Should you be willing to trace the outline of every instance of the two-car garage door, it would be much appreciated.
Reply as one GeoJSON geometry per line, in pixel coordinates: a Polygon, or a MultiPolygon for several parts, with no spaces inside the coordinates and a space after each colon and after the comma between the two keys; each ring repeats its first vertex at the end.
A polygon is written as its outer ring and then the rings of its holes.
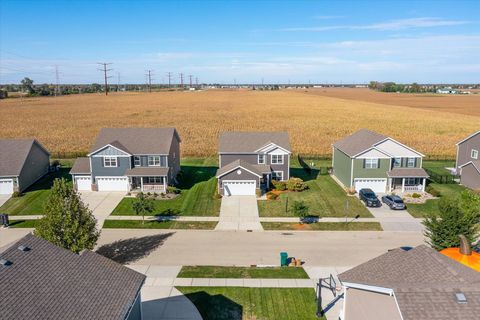
{"type": "Polygon", "coordinates": [[[364,179],[358,178],[354,180],[355,189],[358,193],[361,189],[368,188],[378,193],[382,193],[386,192],[387,180],[388,179],[364,179]]]}
{"type": "Polygon", "coordinates": [[[254,181],[244,181],[238,180],[236,181],[225,181],[223,182],[224,194],[228,196],[237,195],[255,195],[256,193],[256,182],[254,181]]]}
{"type": "Polygon", "coordinates": [[[0,179],[0,194],[12,194],[13,192],[13,179],[0,179]]]}
{"type": "Polygon", "coordinates": [[[123,191],[128,192],[129,186],[127,177],[97,177],[96,179],[98,187],[98,191],[123,191]]]}

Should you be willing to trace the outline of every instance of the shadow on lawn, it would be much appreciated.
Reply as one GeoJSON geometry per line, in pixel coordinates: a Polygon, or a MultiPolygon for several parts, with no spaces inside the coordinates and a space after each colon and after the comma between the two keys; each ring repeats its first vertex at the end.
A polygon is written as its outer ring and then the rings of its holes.
{"type": "Polygon", "coordinates": [[[321,172],[317,169],[311,169],[310,173],[308,173],[305,169],[301,168],[290,168],[290,176],[299,178],[306,182],[306,181],[315,180],[317,179],[320,173],[321,172]]]}
{"type": "Polygon", "coordinates": [[[178,178],[179,181],[178,186],[181,189],[190,189],[196,184],[200,182],[207,181],[215,176],[216,170],[219,168],[212,166],[181,166],[181,172],[178,178]]]}
{"type": "Polygon", "coordinates": [[[243,312],[243,307],[240,305],[221,294],[217,295],[211,295],[204,291],[199,291],[197,292],[184,294],[197,308],[201,315],[204,320],[241,320],[243,312]]]}
{"type": "Polygon", "coordinates": [[[71,169],[72,168],[65,167],[61,167],[58,171],[49,173],[43,177],[23,192],[37,191],[40,190],[50,190],[53,185],[53,181],[58,178],[63,178],[67,180],[67,181],[71,181],[71,176],[69,173],[71,169]]]}
{"type": "Polygon", "coordinates": [[[133,238],[117,241],[102,246],[95,252],[122,264],[132,263],[146,256],[159,247],[164,244],[165,240],[175,233],[171,232],[169,233],[138,238],[133,238]]]}

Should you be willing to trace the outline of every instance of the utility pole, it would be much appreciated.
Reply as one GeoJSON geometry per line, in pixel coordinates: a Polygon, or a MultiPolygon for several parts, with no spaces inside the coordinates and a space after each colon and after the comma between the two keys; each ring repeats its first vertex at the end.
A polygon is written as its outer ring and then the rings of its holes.
{"type": "Polygon", "coordinates": [[[58,65],[55,65],[55,73],[56,81],[55,94],[55,98],[58,94],[59,96],[59,74],[58,65]]]}
{"type": "Polygon", "coordinates": [[[172,74],[171,72],[167,72],[168,82],[168,86],[170,89],[171,85],[172,74]]]}
{"type": "Polygon", "coordinates": [[[147,74],[146,75],[148,78],[148,86],[149,92],[151,92],[151,88],[152,74],[153,70],[147,70],[147,74]]]}
{"type": "Polygon", "coordinates": [[[194,76],[190,75],[189,76],[189,87],[192,88],[192,77],[194,76]]]}
{"type": "Polygon", "coordinates": [[[120,82],[121,77],[120,76],[120,72],[117,72],[117,93],[120,89],[120,84],[121,80],[120,82]]]}
{"type": "Polygon", "coordinates": [[[107,69],[107,66],[113,64],[111,63],[96,63],[102,66],[104,67],[102,69],[98,69],[99,71],[103,71],[104,73],[105,91],[105,95],[108,95],[108,78],[111,78],[111,76],[108,76],[108,72],[114,70],[112,69],[107,69]]]}
{"type": "Polygon", "coordinates": [[[183,73],[179,73],[180,79],[180,86],[183,90],[183,83],[184,77],[183,73]]]}
{"type": "Polygon", "coordinates": [[[196,87],[198,87],[198,77],[195,78],[196,83],[196,87]]]}

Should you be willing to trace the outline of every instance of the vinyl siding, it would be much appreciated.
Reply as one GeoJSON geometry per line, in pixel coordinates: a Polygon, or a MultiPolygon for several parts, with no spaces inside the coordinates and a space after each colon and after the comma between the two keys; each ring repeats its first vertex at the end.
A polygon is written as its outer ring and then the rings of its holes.
{"type": "Polygon", "coordinates": [[[480,189],[480,174],[475,168],[473,164],[471,164],[464,166],[461,170],[461,178],[460,180],[461,184],[471,189],[477,190],[480,189]]]}
{"type": "Polygon", "coordinates": [[[104,155],[109,156],[122,155],[124,156],[128,154],[124,152],[112,147],[109,146],[93,154],[94,155],[98,155],[102,156],[104,155]]]}
{"type": "Polygon", "coordinates": [[[336,148],[334,148],[333,170],[335,177],[347,187],[351,187],[351,158],[336,148]]]}
{"type": "MultiPolygon", "coordinates": [[[[220,154],[220,162],[219,164],[220,168],[236,160],[240,159],[251,164],[258,165],[258,154],[220,154]]],[[[285,180],[290,177],[289,166],[290,160],[290,156],[291,155],[287,154],[283,156],[283,164],[271,164],[271,155],[267,154],[265,158],[265,164],[270,165],[273,171],[283,171],[283,176],[285,180]]]]}
{"type": "MultiPolygon", "coordinates": [[[[476,159],[471,158],[471,153],[472,149],[478,150],[479,152],[480,153],[480,134],[478,134],[473,137],[459,145],[458,146],[457,168],[466,163],[467,163],[472,160],[478,160],[476,159]]],[[[480,159],[480,154],[479,155],[479,161],[480,159]]]]}
{"type": "Polygon", "coordinates": [[[171,176],[168,178],[172,179],[175,179],[178,173],[181,170],[180,165],[180,143],[176,136],[177,135],[174,135],[170,150],[169,151],[168,162],[168,166],[171,168],[170,172],[171,176]],[[175,153],[175,157],[173,156],[175,153]]]}
{"type": "Polygon", "coordinates": [[[46,174],[48,173],[49,166],[50,162],[50,158],[48,154],[40,147],[35,143],[34,143],[27,157],[18,179],[18,188],[21,193],[23,191],[46,174]]]}
{"type": "Polygon", "coordinates": [[[379,159],[380,164],[378,169],[368,169],[364,168],[364,159],[354,159],[353,179],[358,178],[387,178],[387,173],[389,170],[390,163],[390,159],[379,159]]]}
{"type": "Polygon", "coordinates": [[[131,161],[131,157],[117,157],[117,167],[103,167],[103,157],[91,157],[92,175],[92,182],[94,182],[96,176],[124,176],[126,171],[126,170],[130,168],[131,161]]]}

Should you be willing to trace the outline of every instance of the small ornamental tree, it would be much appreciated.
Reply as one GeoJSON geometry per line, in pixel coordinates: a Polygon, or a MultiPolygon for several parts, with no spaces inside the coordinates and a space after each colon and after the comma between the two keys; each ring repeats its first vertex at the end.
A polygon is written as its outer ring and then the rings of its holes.
{"type": "Polygon", "coordinates": [[[480,209],[480,196],[470,191],[465,191],[455,197],[442,198],[439,203],[439,213],[426,217],[423,223],[426,229],[425,234],[428,238],[427,242],[436,250],[440,250],[451,247],[459,247],[460,243],[459,235],[463,234],[471,244],[479,237],[480,209]]]}
{"type": "Polygon", "coordinates": [[[294,201],[292,208],[294,213],[298,216],[299,216],[302,222],[304,221],[307,216],[309,212],[309,208],[305,203],[304,201],[294,201]]]}
{"type": "Polygon", "coordinates": [[[138,193],[135,200],[133,201],[132,206],[133,209],[137,215],[142,215],[142,224],[144,224],[144,218],[145,214],[150,213],[152,213],[154,210],[153,200],[148,197],[142,192],[138,193]]]}
{"type": "Polygon", "coordinates": [[[76,253],[86,249],[92,250],[96,244],[99,237],[100,233],[96,228],[96,220],[91,211],[81,200],[79,195],[63,177],[62,179],[55,179],[44,208],[44,216],[38,223],[35,232],[36,235],[54,244],[76,253]]]}

